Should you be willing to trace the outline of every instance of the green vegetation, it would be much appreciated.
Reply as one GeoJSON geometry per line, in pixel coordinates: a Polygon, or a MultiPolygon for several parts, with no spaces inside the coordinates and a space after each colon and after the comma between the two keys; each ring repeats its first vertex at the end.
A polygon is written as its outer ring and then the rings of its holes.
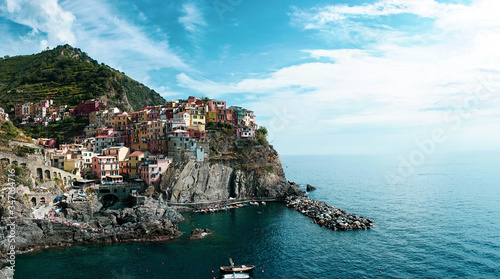
{"type": "Polygon", "coordinates": [[[34,102],[46,99],[54,99],[54,105],[64,105],[75,106],[81,101],[94,98],[101,98],[107,100],[109,105],[125,109],[130,104],[134,110],[138,110],[147,105],[157,105],[165,103],[164,99],[154,91],[104,64],[100,64],[85,53],[68,45],[64,45],[38,54],[9,57],[0,60],[0,104],[9,111],[15,104],[25,102],[34,102]]]}
{"type": "Polygon", "coordinates": [[[37,126],[23,126],[16,122],[13,122],[17,124],[22,128],[25,134],[33,138],[57,138],[57,144],[73,142],[74,136],[78,136],[83,134],[83,130],[88,124],[88,116],[82,115],[78,115],[74,117],[66,117],[61,121],[57,123],[51,123],[47,126],[35,125],[37,126]]]}
{"type": "Polygon", "coordinates": [[[268,132],[266,128],[262,126],[260,128],[255,131],[256,140],[258,144],[263,145],[267,145],[268,143],[266,137],[268,132]]]}
{"type": "Polygon", "coordinates": [[[18,129],[10,122],[8,121],[4,121],[0,126],[0,130],[5,133],[2,133],[4,141],[5,140],[13,140],[18,137],[20,133],[18,129]]]}
{"type": "Polygon", "coordinates": [[[206,130],[209,131],[222,131],[227,134],[230,133],[234,132],[236,131],[236,127],[234,125],[225,123],[215,122],[208,122],[205,127],[206,130]]]}

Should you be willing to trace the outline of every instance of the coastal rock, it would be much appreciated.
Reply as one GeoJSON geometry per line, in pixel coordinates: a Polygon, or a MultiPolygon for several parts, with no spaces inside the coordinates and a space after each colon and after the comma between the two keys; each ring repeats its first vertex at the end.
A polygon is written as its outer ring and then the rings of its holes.
{"type": "Polygon", "coordinates": [[[316,190],[316,188],[309,184],[307,184],[306,187],[306,191],[309,191],[307,192],[311,191],[316,190]]]}
{"type": "Polygon", "coordinates": [[[204,237],[211,233],[212,233],[212,231],[208,229],[202,229],[196,228],[191,231],[190,239],[199,239],[204,237]]]}
{"type": "Polygon", "coordinates": [[[186,153],[180,153],[164,174],[157,191],[165,194],[168,202],[177,204],[190,203],[198,203],[214,201],[223,201],[229,198],[243,199],[262,198],[271,198],[281,200],[290,195],[304,195],[299,186],[286,180],[279,155],[267,141],[261,141],[243,140],[236,138],[236,131],[226,130],[227,131],[208,133],[209,139],[205,150],[209,151],[203,162],[199,162],[186,153]]]}
{"type": "MultiPolygon", "coordinates": [[[[176,165],[169,169],[164,176],[161,183],[161,190],[166,192],[169,202],[180,203],[195,203],[224,200],[230,197],[239,198],[267,197],[280,198],[291,195],[301,195],[302,193],[299,186],[290,184],[286,181],[283,173],[260,173],[256,171],[246,171],[239,169],[220,163],[213,164],[209,162],[196,162],[192,159],[182,164],[176,165]]],[[[281,169],[281,159],[279,165],[281,169]]]]}
{"type": "MultiPolygon", "coordinates": [[[[19,194],[15,194],[9,203],[3,201],[0,205],[0,258],[5,258],[9,248],[9,240],[8,236],[11,232],[7,224],[15,219],[16,228],[15,232],[16,252],[29,250],[36,247],[59,246],[64,246],[74,242],[88,243],[115,242],[131,240],[168,240],[183,235],[174,224],[184,219],[177,211],[170,207],[163,201],[147,198],[144,202],[133,207],[117,210],[107,210],[101,213],[102,217],[94,217],[94,211],[102,206],[94,201],[74,203],[62,203],[63,209],[57,218],[39,219],[31,219],[31,204],[19,194]],[[16,209],[11,216],[9,209],[9,205],[16,209]]],[[[0,199],[5,201],[6,197],[0,195],[0,199]]]]}
{"type": "Polygon", "coordinates": [[[287,207],[298,211],[313,220],[313,223],[323,226],[333,230],[347,230],[368,229],[373,227],[373,221],[363,217],[358,217],[357,215],[348,213],[344,211],[328,205],[324,202],[322,202],[306,197],[287,197],[285,201],[287,207]]]}

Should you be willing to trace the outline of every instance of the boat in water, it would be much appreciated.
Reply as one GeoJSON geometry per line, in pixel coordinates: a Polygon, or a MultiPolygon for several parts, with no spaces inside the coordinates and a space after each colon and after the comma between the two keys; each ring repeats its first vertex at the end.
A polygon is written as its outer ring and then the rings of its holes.
{"type": "Polygon", "coordinates": [[[223,273],[227,273],[225,274],[232,273],[250,272],[254,269],[254,265],[242,265],[238,266],[221,266],[220,268],[220,272],[223,273]]]}
{"type": "MultiPolygon", "coordinates": [[[[224,274],[235,274],[247,272],[251,272],[254,268],[254,265],[241,265],[235,266],[232,260],[232,258],[229,259],[230,265],[231,266],[221,266],[220,268],[220,272],[224,274]]],[[[230,278],[234,278],[232,277],[227,277],[230,278]]]]}
{"type": "Polygon", "coordinates": [[[234,279],[232,278],[237,279],[235,278],[239,279],[243,279],[250,278],[250,275],[246,273],[234,273],[232,274],[225,274],[220,278],[229,279],[234,279]]]}

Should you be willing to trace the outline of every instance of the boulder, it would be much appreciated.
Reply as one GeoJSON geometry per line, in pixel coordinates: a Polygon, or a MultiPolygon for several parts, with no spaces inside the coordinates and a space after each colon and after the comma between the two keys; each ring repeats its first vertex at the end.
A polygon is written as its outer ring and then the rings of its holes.
{"type": "Polygon", "coordinates": [[[211,233],[211,230],[207,229],[204,229],[196,228],[192,230],[191,233],[190,239],[198,239],[202,238],[211,233]]]}
{"type": "Polygon", "coordinates": [[[306,185],[306,190],[308,191],[312,191],[317,189],[313,186],[309,184],[306,185]]]}

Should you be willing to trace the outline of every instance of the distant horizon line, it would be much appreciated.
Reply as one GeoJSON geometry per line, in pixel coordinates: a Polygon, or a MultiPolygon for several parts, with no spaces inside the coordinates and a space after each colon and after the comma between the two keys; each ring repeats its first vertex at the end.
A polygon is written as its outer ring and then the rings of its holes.
{"type": "MultiPolygon", "coordinates": [[[[378,156],[395,156],[402,155],[399,153],[336,153],[320,154],[316,153],[308,154],[286,154],[284,153],[282,154],[278,152],[280,157],[281,156],[325,156],[346,155],[351,155],[378,156]]],[[[500,149],[493,149],[491,150],[478,150],[456,151],[450,151],[439,153],[440,154],[454,154],[475,153],[496,152],[500,152],[500,149]]]]}

